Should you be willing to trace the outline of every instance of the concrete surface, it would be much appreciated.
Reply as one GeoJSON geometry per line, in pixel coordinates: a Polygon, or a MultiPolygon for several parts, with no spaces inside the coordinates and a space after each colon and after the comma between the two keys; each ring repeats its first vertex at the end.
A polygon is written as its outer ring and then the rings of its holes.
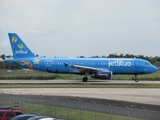
{"type": "Polygon", "coordinates": [[[68,96],[81,97],[98,98],[105,99],[116,100],[132,102],[139,103],[156,105],[160,105],[160,89],[148,89],[130,88],[42,88],[10,88],[6,89],[6,88],[4,89],[0,89],[1,93],[3,90],[3,93],[8,93],[12,92],[14,94],[26,94],[39,95],[43,95],[62,96],[68,96]]]}
{"type": "Polygon", "coordinates": [[[88,80],[88,82],[82,82],[82,80],[0,80],[0,83],[63,83],[61,84],[65,83],[72,84],[70,83],[85,84],[160,84],[160,81],[142,81],[136,82],[133,80],[88,80]]]}

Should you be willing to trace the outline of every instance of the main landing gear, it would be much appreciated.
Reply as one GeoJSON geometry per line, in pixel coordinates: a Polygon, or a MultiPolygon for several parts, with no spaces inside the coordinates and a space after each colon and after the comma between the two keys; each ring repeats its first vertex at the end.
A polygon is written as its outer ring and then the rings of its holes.
{"type": "Polygon", "coordinates": [[[137,74],[135,74],[135,82],[138,82],[139,81],[137,77],[137,74]]]}
{"type": "Polygon", "coordinates": [[[87,77],[83,77],[82,81],[85,82],[87,82],[88,78],[87,77]]]}
{"type": "Polygon", "coordinates": [[[85,82],[87,82],[88,78],[86,77],[90,74],[87,72],[85,72],[85,77],[83,77],[82,81],[85,82]]]}

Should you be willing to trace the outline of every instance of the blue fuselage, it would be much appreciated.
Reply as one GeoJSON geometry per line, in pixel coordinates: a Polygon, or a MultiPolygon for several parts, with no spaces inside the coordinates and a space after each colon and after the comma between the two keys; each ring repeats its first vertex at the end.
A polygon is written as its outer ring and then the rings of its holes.
{"type": "Polygon", "coordinates": [[[156,72],[158,70],[157,67],[156,67],[147,61],[142,59],[132,58],[41,58],[38,57],[34,58],[27,58],[9,59],[5,61],[7,62],[18,66],[22,66],[22,67],[40,71],[55,73],[63,73],[80,74],[84,74],[84,72],[78,69],[74,69],[69,65],[75,65],[84,67],[89,67],[97,69],[101,69],[105,70],[112,71],[113,74],[147,74],[156,72]],[[20,62],[13,62],[14,60],[17,61],[22,61],[20,62]],[[64,64],[69,64],[67,65],[64,64]],[[23,63],[24,62],[26,63],[23,63]]]}

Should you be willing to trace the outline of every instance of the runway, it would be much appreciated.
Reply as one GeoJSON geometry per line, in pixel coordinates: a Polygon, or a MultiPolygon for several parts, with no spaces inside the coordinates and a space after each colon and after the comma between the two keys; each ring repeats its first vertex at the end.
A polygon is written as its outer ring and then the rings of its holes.
{"type": "MultiPolygon", "coordinates": [[[[160,89],[156,88],[157,89],[149,88],[6,88],[2,89],[2,87],[0,90],[4,92],[2,93],[11,93],[12,91],[12,94],[27,94],[38,95],[61,96],[65,96],[80,97],[93,98],[104,99],[113,100],[130,102],[147,104],[156,105],[160,105],[160,101],[159,103],[160,97],[160,89]]],[[[99,84],[160,84],[160,81],[140,81],[137,83],[133,81],[110,80],[106,81],[91,80],[91,81],[85,83],[80,80],[0,80],[0,84],[6,84],[10,83],[17,84],[21,83],[23,84],[28,83],[32,84],[33,83],[40,83],[45,84],[43,83],[54,84],[99,84]]]]}
{"type": "Polygon", "coordinates": [[[88,82],[82,82],[82,80],[0,80],[0,84],[4,83],[8,84],[9,83],[15,83],[19,84],[24,83],[24,84],[29,83],[38,83],[36,84],[41,83],[50,83],[61,84],[65,84],[63,83],[68,84],[160,84],[160,81],[142,81],[136,82],[133,80],[88,80],[88,82]]]}

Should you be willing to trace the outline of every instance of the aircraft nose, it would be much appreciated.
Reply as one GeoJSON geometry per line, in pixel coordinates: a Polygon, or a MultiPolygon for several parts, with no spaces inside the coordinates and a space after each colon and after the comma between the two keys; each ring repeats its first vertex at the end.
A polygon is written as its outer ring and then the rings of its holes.
{"type": "Polygon", "coordinates": [[[155,66],[153,66],[153,72],[157,72],[158,70],[159,69],[155,66]]]}

